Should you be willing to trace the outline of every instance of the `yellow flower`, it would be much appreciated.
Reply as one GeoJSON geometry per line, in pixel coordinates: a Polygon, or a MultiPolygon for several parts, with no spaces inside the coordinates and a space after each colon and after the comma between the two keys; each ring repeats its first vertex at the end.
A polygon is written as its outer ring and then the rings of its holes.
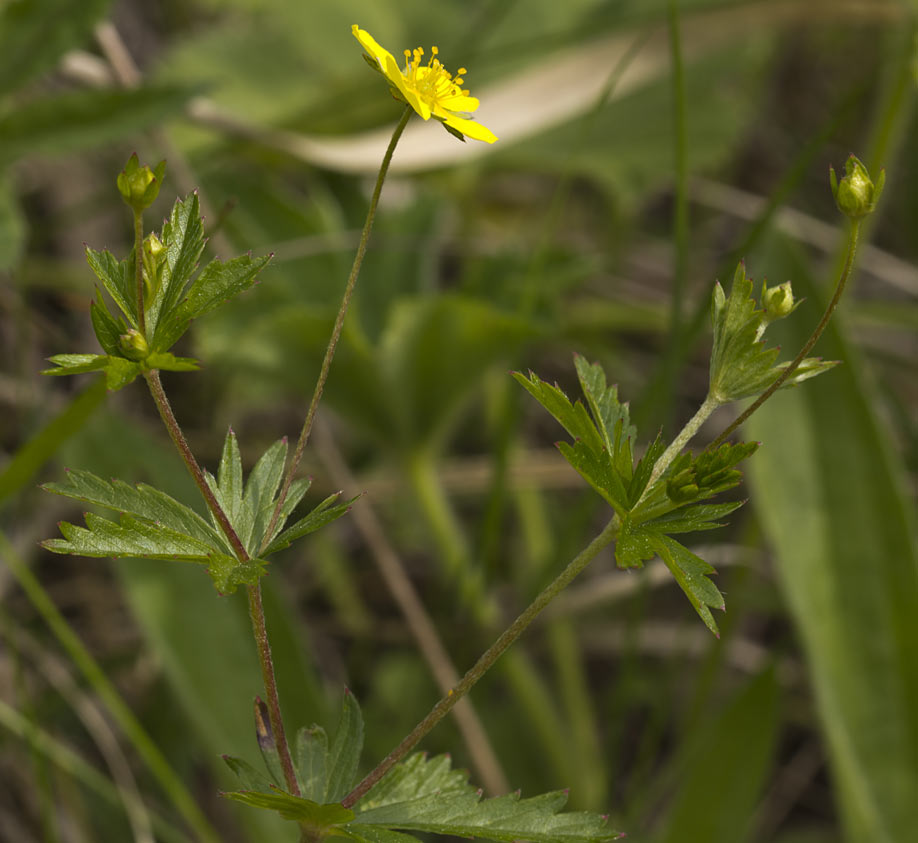
{"type": "Polygon", "coordinates": [[[372,62],[389,81],[394,94],[408,103],[426,122],[432,115],[455,133],[492,144],[498,138],[488,129],[470,118],[470,113],[478,109],[479,101],[462,88],[465,68],[460,68],[455,76],[449,73],[439,60],[437,47],[431,47],[431,55],[426,63],[422,63],[424,52],[420,47],[412,51],[404,50],[406,66],[404,70],[399,67],[392,54],[380,46],[369,33],[353,24],[352,31],[372,62]]]}

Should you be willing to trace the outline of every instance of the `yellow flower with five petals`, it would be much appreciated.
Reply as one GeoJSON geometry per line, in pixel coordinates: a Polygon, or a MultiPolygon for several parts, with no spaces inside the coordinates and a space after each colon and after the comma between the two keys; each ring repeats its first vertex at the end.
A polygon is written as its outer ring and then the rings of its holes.
{"type": "Polygon", "coordinates": [[[438,58],[438,47],[432,47],[429,59],[423,62],[424,48],[417,48],[413,51],[405,50],[405,69],[400,68],[392,54],[380,46],[369,33],[353,24],[352,32],[366,52],[368,59],[387,79],[394,95],[408,104],[426,121],[432,116],[442,122],[451,133],[461,138],[468,137],[490,143],[498,139],[491,131],[469,116],[479,107],[479,101],[462,88],[466,69],[461,67],[455,75],[449,73],[438,58]]]}

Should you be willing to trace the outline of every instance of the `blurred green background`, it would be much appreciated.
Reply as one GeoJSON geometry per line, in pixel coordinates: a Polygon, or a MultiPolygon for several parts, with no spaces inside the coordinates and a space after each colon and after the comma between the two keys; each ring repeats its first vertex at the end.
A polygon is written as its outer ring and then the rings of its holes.
{"type": "MultiPolygon", "coordinates": [[[[728,607],[715,640],[658,564],[627,574],[601,556],[471,695],[499,764],[487,774],[451,719],[422,745],[525,795],[569,787],[571,807],[602,811],[635,842],[906,843],[918,827],[918,565],[913,512],[918,450],[918,140],[914,106],[918,69],[915,3],[569,0],[339,0],[333,4],[275,0],[6,0],[0,4],[0,624],[0,838],[5,841],[295,840],[294,828],[217,797],[234,784],[219,755],[258,760],[251,703],[262,690],[242,596],[218,598],[204,573],[189,566],[55,557],[36,546],[80,510],[38,490],[70,466],[156,485],[191,503],[196,496],[140,384],[108,397],[87,377],[54,380],[37,375],[51,353],[97,351],[87,315],[94,285],[82,244],[128,254],[132,228],[113,181],[130,154],[170,163],[166,183],[146,223],[156,228],[177,195],[199,189],[214,255],[275,252],[257,287],[194,327],[179,351],[202,359],[204,372],[163,379],[198,458],[213,470],[228,425],[234,426],[248,467],[276,438],[297,436],[355,248],[373,178],[399,107],[364,62],[349,27],[357,22],[392,52],[436,43],[448,68],[468,67],[467,87],[483,101],[477,117],[501,138],[494,146],[459,141],[414,118],[398,150],[306,464],[316,501],[338,488],[355,488],[382,526],[374,538],[350,515],[272,564],[265,590],[288,730],[317,722],[333,728],[343,686],[353,689],[368,721],[363,766],[368,771],[439,698],[430,667],[375,564],[383,544],[395,550],[460,673],[606,521],[605,507],[551,448],[562,432],[506,375],[530,368],[576,394],[571,351],[601,362],[631,406],[643,442],[678,430],[706,394],[709,292],[743,259],[752,278],[792,282],[806,301],[779,338],[790,357],[817,321],[837,274],[844,233],[825,176],[852,152],[889,177],[844,306],[815,352],[844,364],[813,383],[777,395],[743,432],[761,443],[741,491],[750,503],[693,549],[717,567],[728,607]],[[55,608],[85,645],[207,818],[195,832],[139,744],[110,717],[101,679],[80,669],[47,622],[55,608]]],[[[730,422],[732,407],[703,428],[698,447],[730,422]]]]}

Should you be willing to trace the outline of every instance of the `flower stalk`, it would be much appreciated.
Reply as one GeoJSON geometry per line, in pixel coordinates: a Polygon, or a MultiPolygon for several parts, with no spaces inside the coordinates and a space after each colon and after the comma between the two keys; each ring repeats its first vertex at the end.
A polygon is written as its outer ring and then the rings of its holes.
{"type": "Polygon", "coordinates": [[[618,517],[614,516],[588,546],[573,559],[555,580],[550,583],[482,655],[466,673],[457,685],[448,692],[414,728],[341,802],[344,807],[351,808],[396,764],[406,756],[449,712],[471,689],[494,664],[507,649],[515,642],[552,600],[574,580],[600,552],[617,537],[620,526],[618,517]]]}
{"type": "Polygon", "coordinates": [[[352,266],[321,367],[320,372],[305,418],[290,465],[288,469],[269,525],[265,533],[265,547],[270,540],[301,461],[314,424],[315,418],[351,299],[366,251],[384,181],[396,146],[412,113],[412,108],[406,107],[393,133],[383,159],[371,198],[366,218],[352,266]]]}

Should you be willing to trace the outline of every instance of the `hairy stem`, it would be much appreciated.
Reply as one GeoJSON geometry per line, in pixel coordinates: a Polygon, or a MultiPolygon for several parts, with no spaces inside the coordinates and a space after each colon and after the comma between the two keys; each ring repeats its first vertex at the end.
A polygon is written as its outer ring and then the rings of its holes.
{"type": "Polygon", "coordinates": [[[230,544],[239,561],[248,561],[249,557],[243,544],[207,483],[203,472],[192,452],[173,412],[161,382],[158,369],[143,373],[161,418],[170,436],[207,505],[230,544]]]}
{"type": "MultiPolygon", "coordinates": [[[[286,784],[291,794],[300,795],[281,714],[275,672],[266,628],[260,582],[247,586],[247,595],[249,611],[264,682],[270,721],[286,784]]],[[[171,438],[210,510],[230,544],[237,559],[242,562],[250,561],[249,554],[206,481],[204,474],[192,452],[173,412],[164,390],[157,369],[144,374],[155,404],[171,438]]]]}
{"type": "Polygon", "coordinates": [[[269,542],[306,447],[340,336],[349,305],[366,251],[384,181],[396,146],[414,109],[407,105],[393,133],[382,161],[370,202],[367,215],[353,263],[316,384],[290,465],[286,473],[269,526],[265,533],[265,545],[269,542]]]}
{"type": "Polygon", "coordinates": [[[708,395],[694,416],[690,419],[656,462],[645,490],[645,495],[694,436],[703,424],[720,404],[716,399],[708,395]]]}
{"type": "Polygon", "coordinates": [[[850,230],[846,258],[833,296],[815,329],[796,357],[764,392],[713,441],[709,448],[715,448],[724,442],[731,433],[737,429],[785,383],[801,364],[821,336],[838,305],[854,266],[860,232],[860,220],[852,220],[850,230]]]}
{"type": "Polygon", "coordinates": [[[463,677],[432,709],[429,713],[342,801],[343,806],[350,808],[355,804],[397,763],[406,756],[426,734],[430,732],[469,691],[519,637],[552,600],[578,576],[595,556],[616,538],[620,524],[616,515],[586,548],[571,561],[561,574],[538,595],[535,599],[499,637],[463,677]]]}

